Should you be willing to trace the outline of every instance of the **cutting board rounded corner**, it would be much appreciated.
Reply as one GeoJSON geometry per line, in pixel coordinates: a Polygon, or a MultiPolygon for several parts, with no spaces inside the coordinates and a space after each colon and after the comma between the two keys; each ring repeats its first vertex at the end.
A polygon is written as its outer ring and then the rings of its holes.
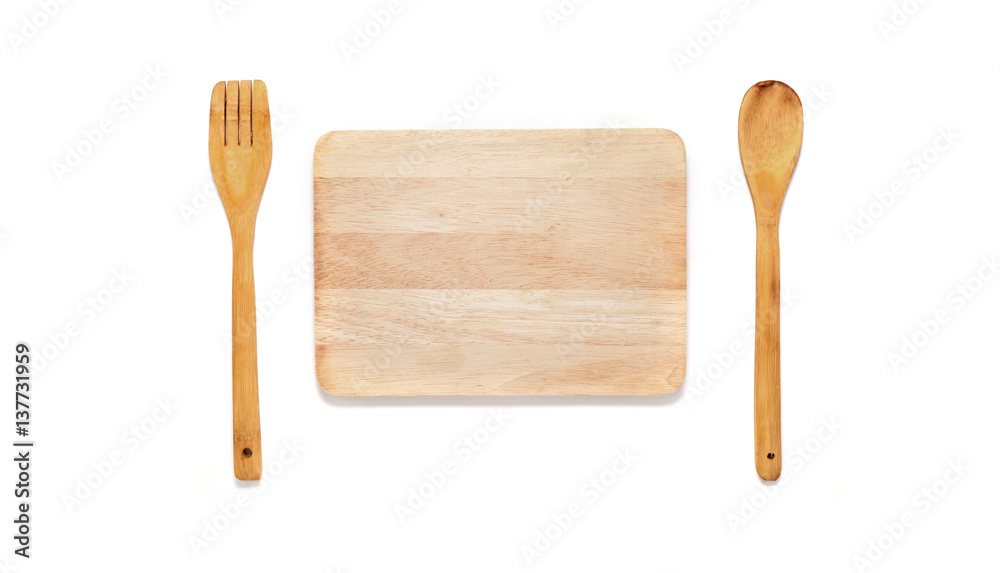
{"type": "Polygon", "coordinates": [[[660,133],[669,140],[677,141],[675,142],[680,148],[681,157],[679,158],[686,163],[686,147],[682,137],[674,131],[666,128],[648,128],[652,131],[660,133]]]}
{"type": "MultiPolygon", "coordinates": [[[[341,397],[351,397],[360,395],[353,389],[353,385],[348,385],[338,376],[329,372],[323,372],[329,367],[321,353],[321,346],[314,344],[314,368],[316,383],[323,392],[332,396],[341,397]],[[350,387],[353,391],[347,391],[350,387]]],[[[313,333],[318,337],[318,332],[313,333]]]]}
{"type": "Polygon", "coordinates": [[[676,392],[682,388],[686,380],[686,355],[679,367],[670,372],[667,376],[666,383],[666,388],[664,392],[656,394],[663,396],[670,395],[676,392]]]}
{"type": "Polygon", "coordinates": [[[321,374],[321,365],[317,361],[316,372],[316,380],[317,384],[322,391],[329,395],[337,397],[355,397],[362,396],[356,390],[348,391],[348,386],[340,382],[327,379],[325,382],[321,374]]]}
{"type": "Polygon", "coordinates": [[[321,157],[321,153],[331,139],[343,134],[350,133],[349,131],[339,131],[335,130],[326,132],[319,136],[314,146],[314,153],[313,157],[314,161],[314,165],[319,157],[321,157]]]}
{"type": "Polygon", "coordinates": [[[686,146],[682,137],[674,131],[666,128],[630,128],[629,131],[644,132],[654,134],[661,139],[661,143],[671,149],[671,153],[676,159],[678,164],[682,166],[683,175],[686,177],[686,146]]]}

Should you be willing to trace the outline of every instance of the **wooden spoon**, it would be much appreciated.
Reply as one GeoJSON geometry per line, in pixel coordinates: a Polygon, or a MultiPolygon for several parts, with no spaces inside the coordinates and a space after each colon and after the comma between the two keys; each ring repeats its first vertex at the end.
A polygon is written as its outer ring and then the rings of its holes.
{"type": "Polygon", "coordinates": [[[766,81],[755,84],[746,92],[740,109],[738,131],[741,158],[754,205],[757,237],[754,413],[755,419],[755,462],[758,475],[766,481],[777,480],[781,470],[780,391],[780,282],[778,225],[782,203],[800,151],[803,129],[803,111],[799,97],[788,85],[777,81],[766,81]]]}
{"type": "Polygon", "coordinates": [[[257,371],[255,290],[253,272],[253,248],[256,216],[270,168],[272,147],[268,98],[265,83],[259,81],[219,82],[213,89],[210,112],[209,154],[212,172],[229,220],[233,249],[232,331],[233,363],[233,436],[235,476],[241,480],[256,480],[261,478],[262,464],[257,371]]]}

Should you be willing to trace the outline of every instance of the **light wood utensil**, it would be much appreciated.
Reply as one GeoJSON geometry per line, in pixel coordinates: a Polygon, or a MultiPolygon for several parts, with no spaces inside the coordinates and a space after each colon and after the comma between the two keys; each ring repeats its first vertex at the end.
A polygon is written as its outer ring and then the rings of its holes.
{"type": "Polygon", "coordinates": [[[314,161],[315,332],[317,376],[322,389],[337,395],[566,395],[663,394],[675,391],[684,379],[686,340],[686,202],[684,145],[675,133],[661,129],[346,131],[326,133],[317,143],[314,161]]]}
{"type": "Polygon", "coordinates": [[[755,212],[757,245],[756,276],[755,382],[754,389],[755,443],[755,460],[757,473],[764,480],[776,480],[781,472],[780,385],[780,288],[778,224],[782,203],[800,151],[803,128],[803,110],[798,96],[788,85],[777,81],[766,81],[753,85],[744,96],[740,110],[738,131],[740,151],[745,174],[752,197],[755,212]]]}
{"type": "Polygon", "coordinates": [[[261,478],[262,461],[257,371],[255,290],[253,272],[253,248],[256,217],[271,164],[272,144],[267,90],[263,81],[218,82],[212,93],[210,113],[209,153],[212,172],[230,224],[233,249],[233,317],[232,336],[233,358],[233,443],[235,476],[241,480],[256,480],[261,478]]]}

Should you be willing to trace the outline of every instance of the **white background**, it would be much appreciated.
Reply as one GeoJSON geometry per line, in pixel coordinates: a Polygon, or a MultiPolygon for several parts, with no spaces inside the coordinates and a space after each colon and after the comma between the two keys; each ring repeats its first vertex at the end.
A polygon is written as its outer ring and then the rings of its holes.
{"type": "MultiPolygon", "coordinates": [[[[0,350],[12,392],[14,343],[29,341],[35,357],[52,356],[33,380],[32,559],[7,557],[6,570],[213,571],[509,571],[529,568],[522,551],[575,501],[584,511],[529,567],[538,571],[876,571],[997,570],[997,423],[1000,280],[977,280],[982,258],[1000,255],[996,174],[999,68],[995,2],[908,2],[895,31],[879,30],[903,0],[691,2],[589,0],[554,26],[546,15],[558,2],[409,1],[349,62],[342,50],[389,0],[354,2],[265,1],[221,2],[68,2],[46,19],[37,0],[7,0],[2,7],[3,128],[0,132],[0,350]],[[671,128],[683,137],[688,155],[689,322],[687,384],[665,398],[346,399],[324,395],[314,376],[312,292],[312,150],[319,135],[333,129],[452,128],[444,114],[473,95],[482,77],[500,84],[459,126],[463,128],[603,127],[614,118],[630,126],[671,128]],[[216,81],[254,78],[268,83],[275,134],[273,164],[257,223],[255,267],[258,297],[280,296],[259,318],[260,395],[267,476],[261,484],[239,484],[231,474],[230,235],[206,160],[209,95],[216,81]],[[752,439],[754,218],[739,162],[735,122],[745,89],[768,78],[794,86],[809,109],[801,155],[782,213],[783,349],[784,473],[777,485],[764,486],[754,472],[752,439]],[[448,460],[459,469],[402,525],[395,508],[448,460]],[[468,461],[452,445],[481,427],[497,407],[509,419],[468,461]],[[638,459],[595,502],[579,488],[611,467],[618,450],[638,459]],[[61,179],[54,167],[106,118],[112,130],[61,179]],[[896,369],[889,354],[902,352],[904,336],[921,345],[896,369]],[[898,179],[906,190],[881,209],[877,199],[898,179]],[[875,214],[858,236],[844,229],[859,220],[859,208],[875,214]],[[959,138],[935,153],[939,129],[959,138]],[[959,308],[956,286],[975,289],[959,308]],[[880,535],[904,519],[897,540],[880,535]],[[914,155],[935,159],[914,171],[914,155]],[[165,417],[156,400],[177,405],[165,417]],[[143,101],[121,102],[134,88],[143,101]],[[34,33],[22,18],[44,22],[34,33]],[[940,310],[948,322],[926,324],[940,310]],[[196,552],[192,539],[212,539],[196,552]]],[[[3,514],[14,519],[14,466],[3,462],[3,514]]],[[[6,399],[0,434],[13,440],[13,400],[6,399]]],[[[5,518],[3,556],[12,556],[13,524],[5,518]]]]}

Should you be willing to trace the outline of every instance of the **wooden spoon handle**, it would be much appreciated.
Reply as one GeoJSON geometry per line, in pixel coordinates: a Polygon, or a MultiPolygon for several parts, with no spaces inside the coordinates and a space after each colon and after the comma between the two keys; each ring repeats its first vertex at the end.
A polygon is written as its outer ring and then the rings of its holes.
{"type": "Polygon", "coordinates": [[[780,391],[780,283],[778,227],[776,222],[757,225],[756,288],[756,312],[754,392],[755,442],[755,461],[758,474],[763,480],[777,480],[781,470],[780,391]]]}
{"type": "Polygon", "coordinates": [[[257,369],[255,288],[253,273],[253,232],[252,228],[233,233],[233,328],[232,335],[233,361],[232,365],[233,379],[233,439],[235,476],[241,480],[257,480],[261,478],[262,466],[257,369]]]}

